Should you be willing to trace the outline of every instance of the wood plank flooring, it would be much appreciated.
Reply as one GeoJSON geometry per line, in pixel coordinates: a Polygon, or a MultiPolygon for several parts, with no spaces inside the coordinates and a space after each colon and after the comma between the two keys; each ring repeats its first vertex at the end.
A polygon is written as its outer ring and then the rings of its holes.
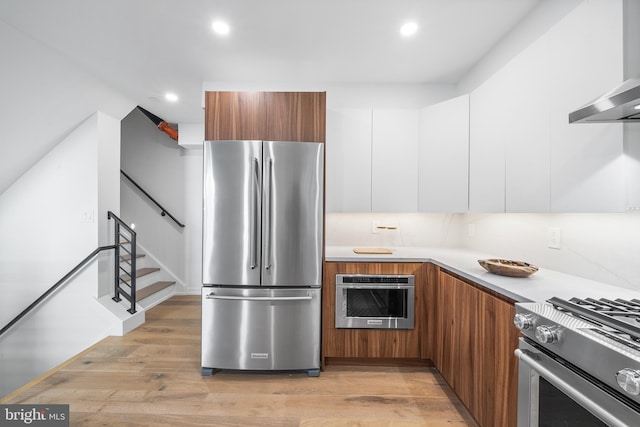
{"type": "Polygon", "coordinates": [[[70,423],[74,426],[369,426],[377,427],[418,426],[477,426],[438,373],[433,368],[362,367],[328,366],[318,378],[307,377],[306,373],[253,373],[224,371],[209,377],[202,377],[200,365],[200,295],[174,297],[147,311],[145,324],[123,337],[109,337],[55,370],[4,399],[2,403],[46,404],[61,403],[70,405],[70,423]]]}

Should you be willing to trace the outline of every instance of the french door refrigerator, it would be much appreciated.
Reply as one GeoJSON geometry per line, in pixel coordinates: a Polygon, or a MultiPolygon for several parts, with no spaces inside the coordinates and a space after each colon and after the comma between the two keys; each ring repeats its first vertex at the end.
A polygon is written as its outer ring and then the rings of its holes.
{"type": "Polygon", "coordinates": [[[210,375],[217,369],[263,370],[307,370],[310,376],[320,375],[320,331],[323,237],[323,218],[324,148],[322,143],[270,141],[204,141],[203,195],[203,278],[202,301],[202,375],[210,375]]]}

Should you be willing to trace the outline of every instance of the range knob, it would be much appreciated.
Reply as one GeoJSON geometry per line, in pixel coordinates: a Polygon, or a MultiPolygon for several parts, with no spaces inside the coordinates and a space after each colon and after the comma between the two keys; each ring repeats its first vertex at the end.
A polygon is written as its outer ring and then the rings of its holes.
{"type": "Polygon", "coordinates": [[[516,327],[520,330],[525,330],[531,328],[533,324],[533,316],[520,313],[519,313],[514,316],[513,322],[516,327]]]}
{"type": "Polygon", "coordinates": [[[636,396],[640,395],[640,370],[636,370],[627,368],[621,370],[616,373],[616,380],[619,386],[626,392],[631,395],[636,396]]]}
{"type": "Polygon", "coordinates": [[[542,325],[537,327],[535,331],[536,339],[540,342],[544,344],[552,344],[558,342],[558,336],[557,332],[553,327],[547,326],[542,325]]]}

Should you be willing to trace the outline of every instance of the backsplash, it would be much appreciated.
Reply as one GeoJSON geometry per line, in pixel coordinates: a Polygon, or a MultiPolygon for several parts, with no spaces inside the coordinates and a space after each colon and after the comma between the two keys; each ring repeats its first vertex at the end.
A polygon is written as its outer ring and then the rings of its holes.
{"type": "Polygon", "coordinates": [[[460,243],[460,230],[459,221],[454,214],[386,213],[328,213],[326,217],[326,245],[330,246],[377,247],[411,247],[415,246],[426,247],[458,247],[460,243]],[[385,228],[378,228],[378,234],[372,233],[374,222],[385,228]]]}
{"type": "Polygon", "coordinates": [[[331,213],[326,215],[326,244],[331,246],[408,247],[451,247],[472,250],[485,253],[491,256],[528,262],[538,266],[589,279],[635,290],[640,290],[640,211],[615,214],[430,214],[406,213],[393,214],[357,213],[331,213]],[[560,249],[549,248],[549,227],[560,232],[560,249]],[[372,227],[374,221],[387,228],[379,229],[380,233],[372,234],[372,227]]]}
{"type": "Polygon", "coordinates": [[[590,214],[569,213],[565,214],[472,214],[458,215],[460,231],[460,247],[489,253],[495,256],[524,261],[546,268],[601,282],[640,291],[640,212],[624,213],[590,214]],[[560,231],[560,249],[549,248],[549,227],[560,231]],[[469,224],[473,224],[474,236],[469,236],[469,224]]]}

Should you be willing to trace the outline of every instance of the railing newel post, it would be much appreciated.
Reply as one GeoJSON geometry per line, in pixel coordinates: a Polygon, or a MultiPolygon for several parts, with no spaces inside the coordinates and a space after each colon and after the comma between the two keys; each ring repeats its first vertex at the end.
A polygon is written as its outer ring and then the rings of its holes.
{"type": "Polygon", "coordinates": [[[136,294],[137,290],[136,279],[136,256],[137,250],[136,233],[131,229],[131,264],[130,262],[131,272],[130,276],[131,284],[131,306],[129,310],[130,314],[135,314],[136,312],[135,306],[136,302],[136,294]]]}

